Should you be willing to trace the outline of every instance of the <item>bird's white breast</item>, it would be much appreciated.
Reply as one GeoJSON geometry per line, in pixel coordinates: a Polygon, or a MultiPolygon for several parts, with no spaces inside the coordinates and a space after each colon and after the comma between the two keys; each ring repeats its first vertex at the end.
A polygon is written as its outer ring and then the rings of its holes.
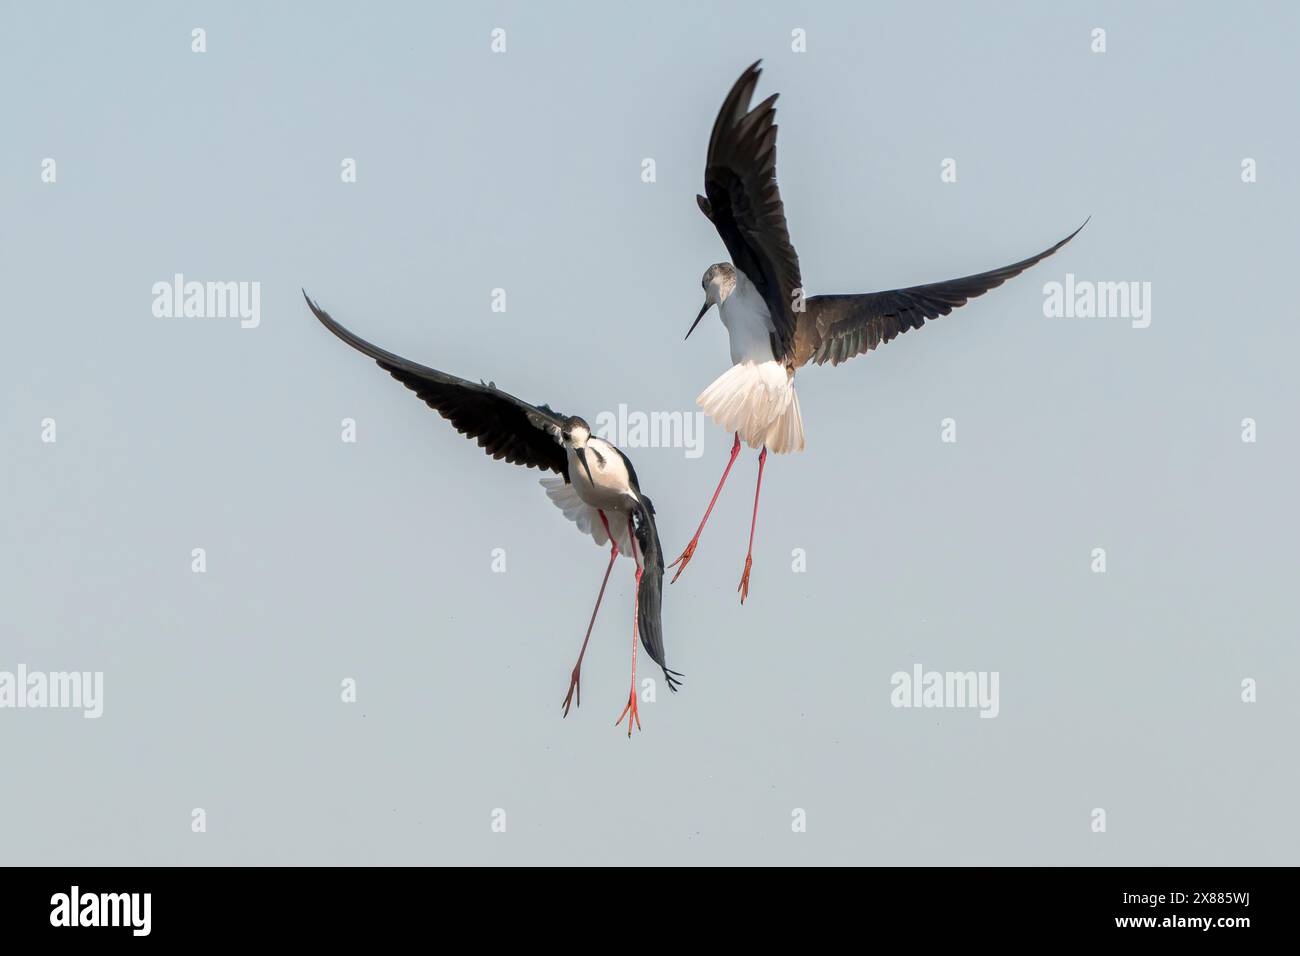
{"type": "Polygon", "coordinates": [[[630,476],[622,457],[614,447],[604,440],[593,436],[587,441],[586,460],[591,472],[590,480],[574,449],[568,448],[570,481],[580,498],[591,507],[606,510],[626,511],[630,506],[632,494],[630,476]]]}
{"type": "Polygon", "coordinates": [[[719,306],[721,319],[729,335],[730,352],[733,365],[745,362],[769,362],[774,359],[770,336],[775,329],[767,306],[758,290],[741,271],[736,269],[736,287],[719,306]]]}

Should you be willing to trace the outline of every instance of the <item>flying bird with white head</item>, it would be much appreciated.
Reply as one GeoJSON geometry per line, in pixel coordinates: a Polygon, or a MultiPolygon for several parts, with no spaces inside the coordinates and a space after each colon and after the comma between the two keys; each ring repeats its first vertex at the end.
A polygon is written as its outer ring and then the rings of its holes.
{"type": "Polygon", "coordinates": [[[495,383],[477,384],[415,363],[370,344],[345,328],[304,294],[310,310],[330,332],[374,361],[495,459],[557,473],[541,480],[547,495],[576,526],[599,546],[610,543],[610,557],[563,706],[566,717],[573,702],[580,704],[580,677],[582,662],[613,565],[620,554],[633,558],[636,565],[631,663],[632,679],[628,702],[615,725],[627,717],[629,738],[634,724],[640,729],[636,675],[637,640],[662,671],[670,689],[675,691],[682,675],[667,668],[661,622],[663,559],[651,500],[643,494],[631,462],[616,446],[592,434],[582,417],[561,415],[545,405],[531,405],[496,388],[495,383]]]}
{"type": "Polygon", "coordinates": [[[789,238],[783,203],[776,183],[775,93],[750,110],[750,103],[761,72],[757,61],[734,83],[715,120],[706,154],[705,195],[696,197],[700,209],[713,224],[733,261],[712,264],[701,279],[706,299],[686,338],[715,304],[729,338],[732,365],[697,397],[697,403],[716,423],[735,434],[730,459],[695,535],[675,562],[675,582],[689,562],[743,442],[761,450],[748,550],[738,590],[743,603],[748,594],[759,495],[767,452],[790,453],[805,449],[804,425],[794,382],[796,370],[809,363],[834,365],[870,351],[996,287],[1062,248],[1079,230],[1037,255],[998,269],[966,277],[890,291],[805,297],[798,258],[789,238]]]}

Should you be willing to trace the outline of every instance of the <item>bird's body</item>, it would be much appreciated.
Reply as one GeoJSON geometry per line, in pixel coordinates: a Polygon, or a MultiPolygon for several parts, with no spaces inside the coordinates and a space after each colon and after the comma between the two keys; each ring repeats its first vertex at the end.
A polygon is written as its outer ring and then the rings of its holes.
{"type": "Polygon", "coordinates": [[[582,532],[592,536],[597,545],[606,545],[612,533],[620,554],[639,559],[634,553],[627,526],[639,503],[649,501],[641,496],[635,473],[626,457],[616,446],[596,436],[589,436],[585,445],[587,467],[583,467],[573,446],[567,447],[570,481],[558,477],[543,478],[541,482],[549,497],[582,532]],[[605,522],[599,520],[601,511],[605,515],[605,522]]]}
{"type": "Polygon", "coordinates": [[[735,435],[731,458],[697,532],[673,566],[680,565],[674,581],[688,564],[742,442],[762,448],[749,549],[740,585],[741,601],[747,596],[758,498],[766,452],[798,452],[805,447],[803,424],[794,382],[795,370],[808,363],[834,365],[866,352],[961,306],[1054,253],[1077,234],[1078,230],[1044,251],[1011,265],[963,278],[882,292],[840,295],[805,296],[798,257],[791,242],[776,177],[775,93],[750,110],[750,103],[761,72],[756,62],[733,85],[717,114],[706,153],[705,195],[696,196],[700,210],[713,224],[733,261],[711,265],[702,280],[706,300],[687,337],[714,304],[728,333],[732,366],[699,395],[697,402],[715,421],[735,435]]]}
{"type": "Polygon", "coordinates": [[[731,281],[726,281],[726,273],[720,270],[721,278],[711,283],[717,288],[720,318],[728,334],[730,356],[733,364],[750,363],[780,363],[780,357],[773,354],[772,338],[775,328],[767,305],[757,287],[741,272],[733,267],[730,271],[731,281]]]}
{"type": "Polygon", "coordinates": [[[629,715],[629,737],[634,720],[639,728],[635,674],[637,636],[652,660],[660,666],[670,689],[675,690],[679,674],[666,668],[661,619],[661,595],[664,566],[655,524],[653,504],[642,494],[632,464],[615,445],[592,435],[584,419],[560,415],[545,405],[531,405],[496,388],[495,383],[475,383],[423,366],[381,349],[352,334],[307,297],[307,303],[318,320],[339,339],[371,358],[468,437],[473,437],[493,458],[557,473],[541,481],[548,496],[583,533],[590,534],[599,546],[611,542],[611,555],[564,704],[565,715],[576,691],[580,702],[580,666],[614,561],[622,553],[637,563],[632,662],[632,693],[621,717],[629,715]]]}
{"type": "Polygon", "coordinates": [[[728,334],[730,354],[734,364],[697,397],[697,404],[721,427],[736,434],[752,448],[766,447],[775,453],[802,451],[804,447],[803,425],[794,384],[794,371],[774,353],[772,344],[775,327],[767,304],[755,285],[741,271],[721,263],[711,280],[706,274],[706,295],[718,304],[721,320],[728,334]]]}
{"type": "Polygon", "coordinates": [[[567,450],[569,456],[571,481],[579,497],[589,506],[596,509],[617,510],[624,515],[640,498],[638,484],[628,461],[619,449],[607,441],[592,435],[585,444],[588,468],[578,467],[577,449],[570,444],[567,450]]]}

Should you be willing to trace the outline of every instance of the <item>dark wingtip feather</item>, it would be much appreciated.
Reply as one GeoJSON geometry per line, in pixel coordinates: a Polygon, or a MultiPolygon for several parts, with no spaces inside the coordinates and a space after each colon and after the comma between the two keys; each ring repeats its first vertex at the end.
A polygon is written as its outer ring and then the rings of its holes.
{"type": "Polygon", "coordinates": [[[1040,254],[1037,258],[1040,261],[1058,250],[1078,235],[1091,220],[1091,215],[1089,215],[1082,224],[1067,236],[1049,249],[1040,254]]]}

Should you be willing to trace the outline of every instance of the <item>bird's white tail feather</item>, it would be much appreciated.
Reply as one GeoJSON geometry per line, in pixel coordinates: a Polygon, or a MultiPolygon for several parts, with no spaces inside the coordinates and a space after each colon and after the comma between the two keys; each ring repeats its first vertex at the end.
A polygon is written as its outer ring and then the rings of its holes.
{"type": "MultiPolygon", "coordinates": [[[[602,547],[609,540],[598,511],[581,500],[574,486],[558,476],[552,477],[540,478],[540,483],[549,497],[563,513],[565,517],[574,522],[582,533],[591,535],[597,545],[602,547]]],[[[610,522],[615,537],[621,554],[631,555],[631,542],[625,521],[617,519],[610,522]]]]}
{"type": "Polygon", "coordinates": [[[805,446],[803,429],[798,400],[792,377],[781,363],[772,361],[759,363],[744,362],[733,365],[699,395],[696,402],[715,422],[728,431],[736,432],[752,448],[765,446],[774,453],[801,451],[805,446]]]}

